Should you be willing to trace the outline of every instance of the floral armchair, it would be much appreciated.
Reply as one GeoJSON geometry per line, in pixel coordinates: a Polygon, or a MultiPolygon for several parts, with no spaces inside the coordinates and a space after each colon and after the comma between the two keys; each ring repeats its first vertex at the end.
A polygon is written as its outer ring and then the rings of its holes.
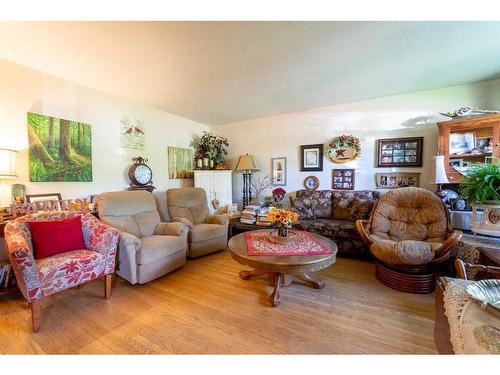
{"type": "Polygon", "coordinates": [[[33,332],[39,331],[41,317],[40,300],[58,292],[105,276],[105,298],[109,299],[111,291],[111,275],[115,269],[115,257],[120,235],[119,231],[104,224],[90,214],[83,215],[81,220],[85,249],[73,250],[45,258],[35,260],[29,224],[30,221],[46,221],[70,218],[82,214],[77,212],[61,211],[57,212],[45,212],[23,216],[11,221],[5,228],[6,250],[13,268],[19,288],[30,305],[32,316],[33,332]]]}

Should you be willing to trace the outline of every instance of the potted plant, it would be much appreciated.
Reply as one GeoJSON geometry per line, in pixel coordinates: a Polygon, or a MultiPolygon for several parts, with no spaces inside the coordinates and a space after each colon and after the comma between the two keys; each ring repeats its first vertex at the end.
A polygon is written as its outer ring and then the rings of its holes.
{"type": "Polygon", "coordinates": [[[195,154],[196,164],[198,168],[208,168],[212,169],[215,165],[220,165],[224,163],[225,155],[227,155],[227,148],[229,144],[228,140],[221,136],[215,135],[210,132],[204,131],[202,137],[195,137],[192,142],[192,145],[195,149],[195,154]]]}
{"type": "Polygon", "coordinates": [[[460,188],[461,195],[468,200],[471,205],[473,210],[471,227],[473,232],[488,235],[500,237],[500,161],[493,164],[480,164],[473,166],[464,178],[460,188]],[[478,213],[482,211],[482,216],[478,213]]]}
{"type": "Polygon", "coordinates": [[[289,210],[279,209],[272,207],[266,219],[277,225],[277,233],[278,237],[288,237],[288,229],[291,228],[292,224],[299,220],[298,214],[294,212],[289,210]]]}

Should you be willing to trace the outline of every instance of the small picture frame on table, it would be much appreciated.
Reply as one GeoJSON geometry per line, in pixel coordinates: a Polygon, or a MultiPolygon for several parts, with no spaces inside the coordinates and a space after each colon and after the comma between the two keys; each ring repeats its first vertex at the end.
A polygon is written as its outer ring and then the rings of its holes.
{"type": "Polygon", "coordinates": [[[332,189],[343,190],[354,190],[355,186],[355,169],[332,169],[332,189]]]}
{"type": "Polygon", "coordinates": [[[61,210],[61,204],[62,198],[60,193],[49,193],[47,194],[38,194],[26,195],[26,202],[34,205],[37,209],[56,210],[61,210]]]}
{"type": "Polygon", "coordinates": [[[286,157],[281,157],[277,158],[273,158],[271,159],[272,169],[271,167],[272,173],[272,185],[275,186],[286,186],[286,172],[287,166],[286,157]]]}
{"type": "Polygon", "coordinates": [[[402,138],[380,139],[376,140],[377,158],[376,167],[418,167],[422,166],[423,137],[412,137],[410,138],[402,138]]]}
{"type": "Polygon", "coordinates": [[[314,144],[312,145],[304,145],[300,146],[301,152],[301,171],[323,171],[323,152],[324,144],[314,144]]]}

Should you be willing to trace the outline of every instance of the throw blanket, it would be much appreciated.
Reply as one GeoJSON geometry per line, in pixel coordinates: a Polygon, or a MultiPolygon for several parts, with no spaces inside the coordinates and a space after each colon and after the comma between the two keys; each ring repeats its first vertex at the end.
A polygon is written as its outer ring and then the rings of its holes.
{"type": "Polygon", "coordinates": [[[475,281],[455,279],[446,288],[444,294],[444,301],[445,313],[448,319],[450,325],[451,341],[455,354],[500,354],[500,320],[488,312],[481,309],[479,305],[469,297],[465,290],[465,286],[475,281]]]}

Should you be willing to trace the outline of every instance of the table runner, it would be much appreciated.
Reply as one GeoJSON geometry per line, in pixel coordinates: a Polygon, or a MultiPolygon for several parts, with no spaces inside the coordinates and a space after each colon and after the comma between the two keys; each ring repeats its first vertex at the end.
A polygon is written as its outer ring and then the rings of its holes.
{"type": "Polygon", "coordinates": [[[268,230],[245,231],[245,236],[247,248],[247,254],[253,256],[290,256],[295,255],[299,256],[304,255],[312,255],[331,254],[332,250],[327,248],[313,235],[304,231],[293,231],[297,234],[290,242],[283,244],[276,244],[272,242],[269,237],[270,231],[268,230]]]}

